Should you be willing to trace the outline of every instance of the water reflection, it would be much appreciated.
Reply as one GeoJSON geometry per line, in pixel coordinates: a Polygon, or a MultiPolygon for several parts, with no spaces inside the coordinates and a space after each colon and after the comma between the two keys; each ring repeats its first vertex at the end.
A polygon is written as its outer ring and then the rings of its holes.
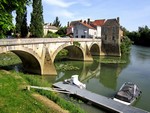
{"type": "MultiPolygon", "coordinates": [[[[122,70],[127,64],[104,64],[99,62],[98,59],[100,59],[100,57],[95,57],[93,62],[88,62],[76,61],[72,61],[58,62],[55,64],[60,65],[65,64],[67,63],[72,65],[75,66],[79,67],[79,70],[77,71],[61,71],[57,70],[58,74],[56,77],[52,77],[48,78],[47,76],[47,79],[49,79],[51,78],[50,82],[54,83],[55,82],[62,81],[71,77],[71,76],[76,74],[79,75],[79,80],[87,84],[87,86],[91,86],[89,87],[89,90],[91,90],[90,88],[92,86],[92,88],[97,89],[95,88],[99,83],[104,88],[112,89],[110,90],[116,90],[117,84],[117,79],[119,75],[122,70]],[[90,80],[91,80],[93,79],[97,80],[95,82],[97,85],[93,85],[91,84],[90,80]]],[[[100,89],[102,88],[101,86],[100,89]]]]}
{"type": "Polygon", "coordinates": [[[99,77],[99,80],[101,84],[102,84],[106,87],[111,89],[116,90],[117,82],[117,78],[121,70],[118,65],[119,64],[102,64],[101,67],[101,71],[102,69],[101,74],[99,77]]]}

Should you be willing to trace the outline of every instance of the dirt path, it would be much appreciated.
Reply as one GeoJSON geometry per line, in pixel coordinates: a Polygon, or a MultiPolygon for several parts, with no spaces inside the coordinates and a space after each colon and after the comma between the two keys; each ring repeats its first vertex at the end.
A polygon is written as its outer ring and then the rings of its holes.
{"type": "Polygon", "coordinates": [[[32,94],[32,95],[35,99],[39,101],[49,108],[55,110],[53,111],[57,111],[57,113],[69,113],[69,111],[63,109],[58,105],[44,96],[37,94],[33,93],[35,94],[32,94]]]}

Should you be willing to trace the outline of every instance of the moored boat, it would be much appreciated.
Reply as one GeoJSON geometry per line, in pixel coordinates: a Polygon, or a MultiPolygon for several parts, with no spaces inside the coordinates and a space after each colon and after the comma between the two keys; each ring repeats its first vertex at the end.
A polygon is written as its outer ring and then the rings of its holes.
{"type": "Polygon", "coordinates": [[[127,105],[131,105],[141,94],[141,92],[137,85],[133,83],[129,82],[125,82],[121,87],[117,93],[114,97],[113,100],[114,100],[127,105]]]}

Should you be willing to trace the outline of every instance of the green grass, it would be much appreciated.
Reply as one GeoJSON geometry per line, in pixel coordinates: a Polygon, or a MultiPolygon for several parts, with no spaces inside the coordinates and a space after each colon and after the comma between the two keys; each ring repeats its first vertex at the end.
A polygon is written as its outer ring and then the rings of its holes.
{"type": "Polygon", "coordinates": [[[24,80],[16,73],[7,73],[3,71],[0,70],[0,112],[3,113],[35,113],[49,112],[51,110],[44,106],[39,102],[32,97],[30,93],[22,89],[21,86],[26,84],[25,83],[24,80]]]}
{"type": "Polygon", "coordinates": [[[112,64],[119,63],[123,63],[123,64],[128,62],[125,60],[120,59],[108,58],[102,58],[98,60],[96,59],[97,62],[104,63],[114,63],[112,64]]]}
{"type": "MultiPolygon", "coordinates": [[[[64,109],[68,110],[70,113],[85,113],[85,111],[81,109],[79,105],[75,104],[70,101],[67,101],[59,96],[59,93],[57,93],[49,91],[35,89],[31,91],[38,92],[40,94],[45,96],[56,103],[64,109]]],[[[41,81],[40,77],[28,75],[21,74],[22,77],[26,80],[27,80],[27,82],[31,85],[40,86],[45,87],[43,86],[47,87],[51,87],[50,83],[46,82],[48,81],[43,81],[42,83],[42,79],[41,81]]]]}
{"type": "Polygon", "coordinates": [[[37,76],[33,76],[28,74],[18,73],[12,71],[11,73],[7,73],[3,71],[0,70],[0,109],[1,113],[41,113],[53,113],[57,112],[53,109],[49,109],[33,98],[31,95],[34,92],[38,93],[44,96],[45,96],[59,105],[64,109],[68,110],[71,113],[85,113],[85,111],[81,109],[79,105],[75,104],[74,105],[71,101],[67,101],[59,96],[59,94],[54,92],[41,90],[35,89],[30,92],[24,89],[27,86],[27,83],[31,85],[42,86],[48,87],[51,86],[48,82],[41,79],[41,77],[37,76]],[[23,86],[24,88],[22,88],[23,86]]]}

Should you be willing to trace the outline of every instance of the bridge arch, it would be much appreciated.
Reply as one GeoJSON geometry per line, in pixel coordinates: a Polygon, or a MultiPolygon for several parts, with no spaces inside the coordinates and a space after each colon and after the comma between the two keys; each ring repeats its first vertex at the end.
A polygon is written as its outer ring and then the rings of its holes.
{"type": "Polygon", "coordinates": [[[28,52],[24,51],[12,50],[14,51],[10,51],[14,53],[21,59],[25,73],[26,72],[38,74],[41,74],[41,65],[39,60],[38,62],[38,59],[32,54],[28,52]]]}
{"type": "Polygon", "coordinates": [[[97,43],[93,43],[90,48],[90,51],[91,55],[100,55],[100,47],[97,43]]]}
{"type": "Polygon", "coordinates": [[[41,67],[42,63],[41,65],[40,59],[36,53],[31,50],[27,49],[29,48],[22,47],[18,47],[21,49],[10,47],[12,48],[8,48],[5,52],[9,52],[9,51],[14,53],[21,59],[23,66],[24,71],[27,72],[36,74],[40,74],[42,73],[41,69],[42,71],[41,67]]]}
{"type": "Polygon", "coordinates": [[[67,49],[69,52],[68,57],[70,58],[68,59],[80,60],[84,60],[84,52],[83,48],[73,45],[68,44],[64,44],[60,46],[59,46],[55,52],[53,53],[52,57],[52,61],[53,63],[58,53],[63,49],[67,49]],[[76,51],[73,51],[74,50],[76,51]]]}

